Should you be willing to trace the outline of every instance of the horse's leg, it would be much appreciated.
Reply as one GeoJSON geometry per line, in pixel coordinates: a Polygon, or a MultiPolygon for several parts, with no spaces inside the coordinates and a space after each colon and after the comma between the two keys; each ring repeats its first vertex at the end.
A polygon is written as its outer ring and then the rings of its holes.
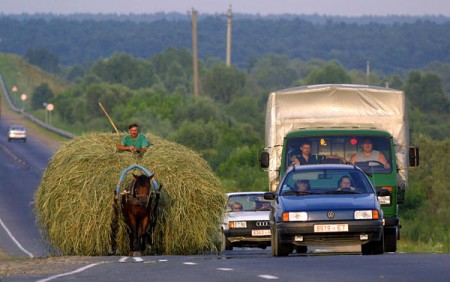
{"type": "Polygon", "coordinates": [[[133,253],[137,248],[137,228],[138,230],[136,219],[134,216],[129,214],[128,219],[130,231],[130,237],[129,235],[130,243],[130,252],[133,253]]]}
{"type": "Polygon", "coordinates": [[[145,251],[146,245],[146,234],[149,224],[149,215],[147,215],[142,218],[140,223],[139,226],[139,234],[138,234],[140,245],[140,249],[143,253],[145,251]]]}

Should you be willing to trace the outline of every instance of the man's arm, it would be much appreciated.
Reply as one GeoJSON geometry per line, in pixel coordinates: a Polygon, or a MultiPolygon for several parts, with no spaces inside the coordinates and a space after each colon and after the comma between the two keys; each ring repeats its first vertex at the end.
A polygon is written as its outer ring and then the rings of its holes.
{"type": "Polygon", "coordinates": [[[138,152],[138,148],[137,150],[134,146],[128,146],[121,144],[117,146],[117,148],[119,151],[123,151],[138,152]]]}
{"type": "Polygon", "coordinates": [[[383,164],[385,168],[389,168],[390,166],[387,160],[382,152],[379,152],[379,161],[383,164]]]}

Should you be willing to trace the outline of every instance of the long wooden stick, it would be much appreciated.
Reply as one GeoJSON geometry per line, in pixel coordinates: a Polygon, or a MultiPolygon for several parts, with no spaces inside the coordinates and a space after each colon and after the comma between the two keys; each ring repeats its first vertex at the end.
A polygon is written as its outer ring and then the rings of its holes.
{"type": "Polygon", "coordinates": [[[115,129],[116,133],[120,133],[119,132],[117,128],[112,120],[108,114],[106,110],[100,102],[98,103],[101,108],[108,119],[113,127],[115,129]]]}

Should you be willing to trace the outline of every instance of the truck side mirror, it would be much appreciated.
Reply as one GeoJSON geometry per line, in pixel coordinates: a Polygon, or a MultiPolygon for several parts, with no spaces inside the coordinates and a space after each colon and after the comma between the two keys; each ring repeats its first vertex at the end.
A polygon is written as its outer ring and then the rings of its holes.
{"type": "Polygon", "coordinates": [[[415,147],[411,147],[410,149],[409,147],[409,166],[414,167],[419,166],[419,148],[415,147]]]}
{"type": "Polygon", "coordinates": [[[263,168],[268,168],[269,166],[269,153],[265,151],[264,151],[260,153],[260,160],[259,158],[260,163],[260,167],[263,168]]]}

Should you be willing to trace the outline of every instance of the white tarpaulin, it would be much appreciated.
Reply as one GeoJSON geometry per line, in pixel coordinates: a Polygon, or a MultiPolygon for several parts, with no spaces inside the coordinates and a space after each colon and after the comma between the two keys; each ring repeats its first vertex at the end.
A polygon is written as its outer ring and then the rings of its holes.
{"type": "Polygon", "coordinates": [[[266,146],[270,155],[269,172],[269,179],[272,183],[278,176],[278,170],[281,164],[281,158],[283,139],[289,132],[302,128],[335,127],[360,127],[364,128],[371,127],[388,132],[393,136],[396,147],[396,156],[399,167],[400,181],[399,185],[406,187],[407,177],[407,156],[409,141],[409,131],[405,97],[403,91],[380,87],[360,85],[333,85],[322,85],[304,86],[277,91],[270,94],[267,105],[266,120],[266,146]]]}

